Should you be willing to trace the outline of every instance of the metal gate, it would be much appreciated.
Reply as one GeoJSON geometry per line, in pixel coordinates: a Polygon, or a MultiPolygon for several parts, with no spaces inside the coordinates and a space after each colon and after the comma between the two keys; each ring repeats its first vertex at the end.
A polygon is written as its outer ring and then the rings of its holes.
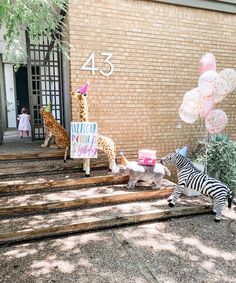
{"type": "Polygon", "coordinates": [[[42,119],[40,115],[40,108],[51,102],[52,106],[52,114],[59,123],[64,126],[64,107],[63,98],[62,75],[62,57],[57,47],[51,42],[45,40],[37,46],[31,44],[28,37],[26,35],[27,41],[27,52],[28,56],[27,63],[28,80],[29,88],[29,94],[30,112],[32,123],[32,140],[36,140],[43,139],[45,135],[42,119]]]}
{"type": "Polygon", "coordinates": [[[3,140],[3,126],[2,115],[3,117],[2,113],[2,109],[1,94],[1,88],[0,91],[0,144],[2,144],[3,140]]]}

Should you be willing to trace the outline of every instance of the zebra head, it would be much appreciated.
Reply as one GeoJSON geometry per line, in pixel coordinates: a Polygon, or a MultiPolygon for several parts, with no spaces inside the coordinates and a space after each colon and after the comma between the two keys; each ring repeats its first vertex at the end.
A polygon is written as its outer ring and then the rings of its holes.
{"type": "Polygon", "coordinates": [[[190,163],[189,162],[186,157],[184,157],[181,153],[180,155],[179,150],[176,150],[176,152],[168,154],[168,155],[162,158],[161,159],[160,163],[164,165],[167,164],[174,164],[178,167],[183,167],[190,163]]]}
{"type": "Polygon", "coordinates": [[[161,157],[160,163],[164,165],[169,164],[176,164],[178,153],[176,152],[172,153],[170,153],[164,157],[162,159],[161,157]]]}

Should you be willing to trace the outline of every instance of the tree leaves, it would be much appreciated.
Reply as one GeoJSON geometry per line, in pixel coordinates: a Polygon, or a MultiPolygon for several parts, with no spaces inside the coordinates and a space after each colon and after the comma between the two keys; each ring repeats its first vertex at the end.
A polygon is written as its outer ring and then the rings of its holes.
{"type": "Polygon", "coordinates": [[[211,136],[209,142],[201,142],[201,148],[195,154],[195,161],[204,164],[207,156],[207,168],[209,175],[218,179],[227,185],[232,189],[236,189],[236,143],[227,136],[222,134],[211,136]]]}
{"type": "MultiPolygon", "coordinates": [[[[38,45],[42,41],[42,37],[51,40],[52,38],[56,38],[55,34],[60,33],[60,35],[65,36],[67,32],[67,27],[63,21],[65,17],[67,10],[68,0],[1,0],[0,7],[0,27],[4,25],[6,27],[6,31],[4,35],[4,38],[7,44],[7,50],[9,51],[12,44],[14,40],[18,40],[21,42],[20,38],[21,32],[27,29],[30,40],[32,44],[38,45]]],[[[67,47],[66,47],[59,42],[61,41],[57,39],[55,42],[64,53],[67,53],[67,47]]]]}

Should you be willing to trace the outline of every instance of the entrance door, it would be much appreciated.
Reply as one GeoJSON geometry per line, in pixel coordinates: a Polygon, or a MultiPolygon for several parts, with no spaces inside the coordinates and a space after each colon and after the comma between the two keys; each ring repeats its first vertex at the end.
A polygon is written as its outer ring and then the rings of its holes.
{"type": "Polygon", "coordinates": [[[45,106],[51,101],[52,107],[52,113],[55,118],[60,124],[64,126],[64,115],[62,79],[62,70],[61,65],[62,57],[57,47],[54,47],[53,41],[51,42],[46,40],[37,46],[34,45],[29,42],[29,38],[27,38],[27,42],[28,62],[27,66],[28,70],[29,96],[29,100],[32,123],[32,139],[35,140],[43,139],[45,135],[43,126],[43,122],[40,116],[40,107],[45,106]]]}
{"type": "MultiPolygon", "coordinates": [[[[0,89],[0,144],[2,144],[3,138],[3,128],[2,113],[2,108],[3,110],[2,103],[1,88],[0,89]]],[[[0,78],[1,80],[1,75],[0,78]]]]}
{"type": "Polygon", "coordinates": [[[27,109],[30,115],[29,102],[28,83],[27,71],[27,67],[21,66],[15,74],[16,80],[16,86],[17,104],[17,113],[20,114],[23,107],[27,108],[27,109]]]}

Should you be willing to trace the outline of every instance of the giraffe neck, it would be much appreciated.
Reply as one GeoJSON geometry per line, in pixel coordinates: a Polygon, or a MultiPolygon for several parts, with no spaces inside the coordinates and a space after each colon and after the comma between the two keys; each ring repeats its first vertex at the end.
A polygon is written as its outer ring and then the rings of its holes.
{"type": "Polygon", "coordinates": [[[80,121],[83,122],[87,122],[89,121],[88,116],[88,108],[87,99],[84,95],[80,95],[78,98],[79,105],[80,115],[80,121]]]}

